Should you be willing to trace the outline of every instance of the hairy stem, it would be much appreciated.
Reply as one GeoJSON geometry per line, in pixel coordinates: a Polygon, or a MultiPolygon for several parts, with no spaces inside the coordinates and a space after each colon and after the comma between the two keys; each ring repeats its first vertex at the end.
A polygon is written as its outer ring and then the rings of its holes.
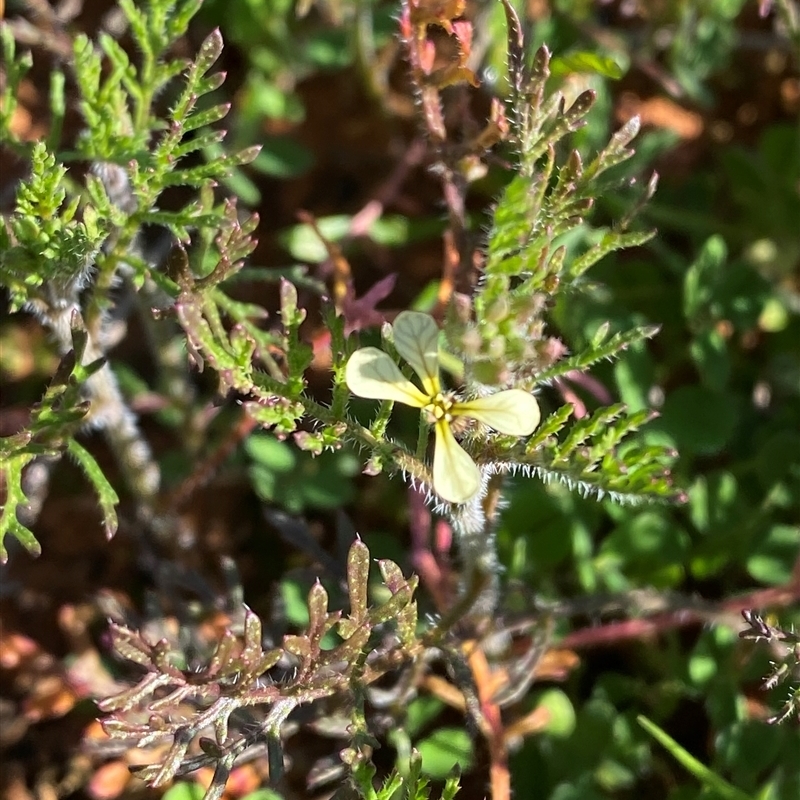
{"type": "MultiPolygon", "coordinates": [[[[460,550],[463,572],[463,586],[481,588],[474,598],[471,607],[474,614],[480,617],[493,615],[499,603],[500,583],[499,578],[500,570],[497,556],[495,531],[502,480],[500,476],[484,473],[483,480],[486,487],[486,494],[479,493],[467,503],[451,508],[450,518],[460,550]]],[[[467,588],[462,594],[470,594],[467,588]]]]}

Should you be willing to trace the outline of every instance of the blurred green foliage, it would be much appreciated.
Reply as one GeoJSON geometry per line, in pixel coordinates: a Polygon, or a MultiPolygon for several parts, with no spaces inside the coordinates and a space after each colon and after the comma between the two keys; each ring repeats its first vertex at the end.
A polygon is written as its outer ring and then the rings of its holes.
{"type": "Polygon", "coordinates": [[[310,509],[333,509],[348,505],[355,497],[355,486],[351,478],[360,471],[359,461],[354,454],[325,452],[315,456],[267,434],[255,434],[247,440],[245,448],[252,461],[249,470],[254,489],[262,500],[272,503],[277,503],[293,514],[298,514],[310,509]]]}

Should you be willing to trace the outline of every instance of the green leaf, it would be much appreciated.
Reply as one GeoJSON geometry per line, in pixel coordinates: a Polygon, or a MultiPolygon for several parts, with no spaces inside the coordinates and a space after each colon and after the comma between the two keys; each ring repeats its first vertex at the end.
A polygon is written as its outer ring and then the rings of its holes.
{"type": "Polygon", "coordinates": [[[785,740],[785,732],[779,725],[765,725],[761,720],[742,720],[735,722],[722,731],[717,741],[717,757],[722,766],[732,779],[752,789],[756,788],[756,783],[761,783],[756,776],[769,774],[769,769],[775,767],[780,754],[781,746],[785,740]]]}
{"type": "Polygon", "coordinates": [[[253,434],[245,441],[245,450],[253,460],[271,472],[280,473],[289,473],[295,468],[299,454],[287,443],[279,440],[275,437],[268,434],[253,434]]]}
{"type": "Polygon", "coordinates": [[[724,390],[728,382],[731,370],[731,364],[725,339],[717,329],[713,328],[697,334],[690,345],[690,351],[692,358],[696,364],[703,384],[713,390],[718,391],[724,390]]]}
{"type": "MultiPolygon", "coordinates": [[[[372,222],[367,235],[375,242],[386,247],[398,247],[421,241],[425,241],[438,236],[444,231],[445,227],[441,220],[434,218],[425,218],[417,219],[399,215],[385,215],[372,222]]],[[[415,304],[415,309],[420,307],[415,304]]]]}
{"type": "Polygon", "coordinates": [[[551,61],[551,69],[554,76],[561,77],[574,73],[597,75],[613,80],[619,80],[624,74],[623,68],[611,57],[588,51],[580,51],[554,57],[551,61]]]}
{"type": "Polygon", "coordinates": [[[291,624],[303,629],[308,625],[310,617],[307,602],[307,595],[306,590],[297,580],[291,579],[286,579],[280,582],[281,597],[283,601],[286,618],[291,624]]]}
{"type": "Polygon", "coordinates": [[[652,358],[644,344],[636,344],[629,347],[624,356],[619,359],[614,365],[614,375],[621,399],[632,413],[649,407],[648,394],[655,380],[655,368],[652,358]]]}
{"type": "MultiPolygon", "coordinates": [[[[439,234],[443,228],[441,221],[434,219],[412,220],[403,216],[395,215],[381,217],[373,222],[366,233],[373,241],[388,247],[394,247],[428,239],[439,234]]],[[[312,227],[306,224],[301,224],[284,231],[278,238],[296,260],[312,263],[320,263],[328,257],[328,252],[312,227]]],[[[350,232],[352,217],[345,215],[336,215],[321,218],[316,221],[320,231],[325,238],[334,243],[341,242],[350,232]]]]}
{"type": "Polygon", "coordinates": [[[689,492],[689,511],[692,522],[699,532],[705,533],[722,529],[728,529],[735,521],[736,516],[744,513],[745,509],[738,500],[740,488],[735,476],[731,472],[721,471],[697,477],[689,492]]]}
{"type": "Polygon", "coordinates": [[[419,733],[423,728],[434,721],[441,713],[444,707],[442,701],[435,697],[428,695],[422,695],[417,697],[409,703],[406,712],[406,717],[403,728],[407,735],[413,737],[419,733]]]}
{"type": "Polygon", "coordinates": [[[753,800],[750,796],[731,785],[703,764],[682,747],[664,731],[654,723],[640,714],[637,718],[638,723],[654,738],[683,766],[705,786],[714,791],[724,800],[753,800]]]}
{"type": "Polygon", "coordinates": [[[719,392],[700,386],[692,385],[681,387],[668,395],[661,411],[661,418],[652,423],[651,430],[665,431],[681,452],[690,455],[712,455],[721,451],[728,443],[733,435],[739,420],[739,407],[738,398],[730,393],[719,392]]]}
{"type": "Polygon", "coordinates": [[[663,586],[677,584],[683,577],[683,565],[689,553],[690,541],[688,534],[665,514],[650,510],[629,516],[603,541],[596,562],[598,571],[603,572],[614,566],[651,584],[663,586]]]}
{"type": "Polygon", "coordinates": [[[67,449],[68,453],[78,462],[97,494],[103,514],[104,524],[107,538],[111,538],[116,532],[118,525],[116,509],[120,499],[92,455],[73,438],[68,442],[67,449]]]}
{"type": "Polygon", "coordinates": [[[562,690],[555,688],[545,690],[539,697],[537,705],[546,709],[549,715],[549,719],[544,730],[549,735],[559,739],[564,739],[572,735],[576,725],[576,718],[575,709],[571,700],[562,690]]]}
{"type": "Polygon", "coordinates": [[[442,727],[416,745],[422,757],[422,768],[424,773],[435,779],[445,779],[457,764],[464,772],[471,766],[473,758],[473,744],[468,733],[464,728],[442,727]]]}
{"type": "Polygon", "coordinates": [[[695,321],[710,303],[715,289],[722,278],[722,268],[727,257],[727,249],[724,239],[720,236],[713,236],[706,241],[697,258],[687,271],[684,280],[684,313],[687,320],[695,321]]]}
{"type": "Polygon", "coordinates": [[[746,564],[748,573],[756,580],[766,584],[775,585],[788,584],[791,578],[793,566],[800,550],[800,527],[788,525],[774,525],[769,531],[765,539],[759,543],[755,550],[748,558],[746,564]]]}
{"type": "Polygon", "coordinates": [[[569,279],[573,280],[580,277],[589,269],[610,253],[623,249],[640,246],[655,237],[655,231],[642,231],[622,232],[610,230],[603,232],[602,238],[585,253],[574,260],[566,271],[569,279]]]}
{"type": "Polygon", "coordinates": [[[306,147],[290,137],[270,137],[265,140],[261,151],[252,164],[253,169],[266,175],[278,178],[285,179],[296,177],[308,171],[313,165],[314,158],[311,152],[306,147]]]}
{"type": "Polygon", "coordinates": [[[608,359],[612,359],[625,350],[656,335],[659,330],[659,326],[651,325],[638,327],[616,334],[598,345],[589,347],[575,355],[559,361],[553,366],[543,371],[536,376],[537,383],[546,383],[558,377],[574,370],[584,370],[596,362],[608,359]]]}
{"type": "MultiPolygon", "coordinates": [[[[328,257],[327,249],[310,225],[302,224],[291,228],[281,234],[278,239],[296,260],[311,263],[320,263],[328,257]]],[[[341,240],[349,230],[352,218],[347,215],[338,215],[320,218],[316,220],[317,224],[322,235],[327,239],[334,242],[341,240]]]]}
{"type": "Polygon", "coordinates": [[[33,556],[38,556],[41,552],[41,547],[31,531],[20,523],[17,518],[17,509],[26,505],[28,501],[22,489],[22,474],[25,467],[32,460],[32,456],[25,454],[21,454],[11,457],[6,457],[0,468],[0,473],[4,473],[5,493],[5,500],[0,517],[0,563],[6,563],[8,556],[5,544],[5,535],[13,535],[33,556]]]}
{"type": "Polygon", "coordinates": [[[305,53],[314,65],[321,69],[340,69],[349,65],[353,60],[352,48],[347,46],[346,35],[344,29],[327,29],[319,32],[305,44],[305,53]]]}
{"type": "Polygon", "coordinates": [[[594,785],[593,777],[588,775],[582,775],[576,780],[572,780],[559,784],[551,794],[548,800],[607,800],[608,795],[599,793],[594,785]]]}
{"type": "Polygon", "coordinates": [[[532,452],[540,446],[550,437],[560,432],[565,426],[573,413],[574,409],[571,404],[565,404],[552,414],[545,418],[538,428],[531,437],[526,447],[526,452],[532,452]]]}
{"type": "Polygon", "coordinates": [[[193,782],[184,781],[180,781],[171,786],[164,794],[162,800],[202,800],[205,794],[205,790],[201,784],[193,782]]]}
{"type": "Polygon", "coordinates": [[[241,800],[283,800],[283,796],[272,790],[265,788],[261,788],[249,793],[244,796],[241,800]]]}

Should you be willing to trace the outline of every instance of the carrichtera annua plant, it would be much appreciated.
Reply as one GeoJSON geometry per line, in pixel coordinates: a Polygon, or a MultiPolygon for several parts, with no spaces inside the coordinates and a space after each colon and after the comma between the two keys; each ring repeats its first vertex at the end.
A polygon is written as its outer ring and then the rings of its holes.
{"type": "Polygon", "coordinates": [[[7,77],[0,136],[30,166],[0,231],[0,272],[14,311],[28,310],[50,331],[63,361],[26,429],[0,440],[0,462],[6,493],[0,525],[0,543],[11,534],[33,553],[39,548],[30,528],[46,493],[49,468],[66,452],[79,463],[98,495],[109,536],[117,528],[117,492],[78,437],[85,428],[102,429],[117,459],[140,524],[162,538],[172,533],[158,465],[108,361],[109,352],[126,330],[125,313],[136,312],[147,331],[160,386],[183,430],[194,431],[197,411],[189,366],[214,372],[222,394],[234,394],[254,423],[315,453],[350,445],[362,451],[369,475],[383,472],[421,488],[436,511],[451,520],[463,559],[462,593],[455,613],[428,627],[418,622],[412,595],[416,584],[389,561],[379,564],[389,600],[367,608],[367,549],[353,544],[348,569],[350,616],[328,611],[326,590],[316,584],[309,596],[310,628],[265,649],[259,619],[248,613],[241,643],[227,633],[200,672],[179,668],[163,642],[153,644],[127,627],[112,628],[115,649],[147,670],[138,686],[104,702],[107,730],[142,747],[169,740],[163,761],[142,774],[154,786],[209,763],[217,766],[209,797],[218,797],[237,758],[252,743],[267,739],[274,775],[280,775],[282,725],[297,706],[340,694],[354,697],[351,739],[341,757],[363,783],[371,741],[362,710],[365,688],[389,671],[446,653],[445,633],[468,612],[489,614],[500,603],[493,529],[507,474],[565,483],[579,491],[626,502],[675,497],[667,469],[672,453],[631,436],[652,417],[614,404],[572,422],[572,405],[553,406],[549,386],[656,334],[654,326],[612,332],[603,324],[589,344],[573,352],[548,326],[548,313],[556,300],[579,289],[587,271],[612,250],[640,245],[653,233],[630,228],[636,209],[606,230],[588,224],[594,198],[618,184],[610,171],[631,156],[639,120],[628,121],[588,163],[566,143],[592,108],[593,94],[586,91],[569,104],[550,85],[548,48],[528,54],[514,10],[506,1],[510,92],[505,103],[495,100],[487,125],[470,139],[447,130],[440,91],[446,86],[479,83],[467,64],[472,27],[460,18],[465,4],[403,0],[399,26],[417,99],[447,208],[455,290],[442,296],[434,314],[407,311],[382,328],[383,347],[361,346],[356,335],[346,336],[344,311],[331,301],[324,310],[331,336],[330,401],[320,403],[305,383],[313,352],[300,331],[306,316],[293,281],[281,275],[279,318],[264,324],[265,310],[232,297],[230,283],[254,249],[257,220],[214,191],[229,171],[256,158],[256,149],[218,157],[228,105],[213,100],[226,75],[212,69],[224,46],[219,31],[211,33],[190,62],[170,55],[200,6],[200,0],[119,0],[138,54],[132,59],[110,35],[76,37],[69,69],[76,82],[84,129],[69,152],[58,141],[64,112],[64,77],[52,80],[52,134],[33,145],[15,139],[9,129],[17,91],[29,64],[6,26],[2,31],[7,77]],[[463,208],[470,182],[491,147],[502,147],[513,164],[484,237],[472,230],[463,208]],[[418,441],[406,442],[391,435],[395,401],[420,409],[418,441]],[[456,40],[452,64],[434,69],[434,25],[456,40]],[[371,423],[362,425],[349,410],[352,395],[380,400],[371,423]],[[233,719],[256,707],[266,715],[232,735],[233,719]],[[164,192],[179,185],[183,204],[161,208],[164,192]],[[147,239],[154,229],[164,235],[154,244],[147,239]],[[323,647],[322,638],[333,633],[336,643],[323,647]]]}
{"type": "MultiPolygon", "coordinates": [[[[499,199],[481,255],[480,279],[472,293],[455,293],[439,320],[405,316],[383,331],[388,352],[378,358],[376,349],[359,351],[346,371],[356,337],[344,338],[344,319],[331,307],[328,320],[332,336],[332,402],[324,407],[306,392],[304,376],[313,354],[298,332],[305,315],[291,281],[282,283],[280,328],[260,328],[261,309],[231,298],[222,286],[244,265],[259,220],[241,213],[230,199],[217,202],[212,187],[233,168],[255,158],[255,149],[199,163],[197,157],[225,137],[215,125],[228,113],[229,104],[200,103],[222,85],[225,75],[211,70],[223,47],[219,31],[209,35],[192,64],[166,56],[201,3],[156,0],[142,7],[120,0],[140,53],[138,67],[108,34],[96,44],[78,35],[72,65],[86,127],[70,153],[58,153],[56,140],[27,145],[9,133],[16,91],[29,63],[17,54],[10,29],[3,27],[4,60],[9,64],[1,136],[31,167],[18,189],[16,207],[0,230],[2,278],[14,309],[32,311],[52,333],[62,356],[81,351],[68,383],[81,389],[67,394],[55,383],[28,429],[0,442],[6,493],[0,536],[13,535],[34,552],[39,545],[17,515],[43,487],[23,488],[23,471],[36,459],[69,453],[80,462],[99,495],[109,533],[114,533],[116,495],[89,453],[74,440],[84,425],[104,430],[145,519],[154,514],[159,487],[159,469],[105,358],[121,334],[115,313],[121,292],[129,295],[163,348],[157,355],[169,398],[188,415],[191,405],[176,386],[168,322],[148,312],[154,305],[178,318],[194,365],[216,369],[224,390],[239,392],[256,421],[282,435],[293,433],[304,418],[316,424],[297,441],[314,452],[352,442],[366,453],[372,472],[399,473],[427,490],[439,509],[465,516],[464,505],[474,514],[494,487],[492,476],[514,472],[567,483],[579,490],[630,502],[673,496],[662,449],[620,442],[651,418],[648,411],[628,415],[622,406],[607,407],[569,427],[569,404],[541,418],[535,393],[563,375],[585,369],[656,333],[653,326],[615,332],[602,325],[589,347],[573,354],[547,331],[546,314],[555,297],[578,286],[586,271],[610,251],[646,242],[652,232],[627,231],[628,220],[609,230],[588,229],[585,220],[596,195],[610,188],[605,173],[629,157],[639,121],[632,119],[586,167],[574,149],[558,164],[557,144],[580,126],[593,101],[587,91],[566,108],[560,94],[547,92],[549,52],[543,47],[528,64],[511,7],[509,114],[497,103],[485,132],[467,145],[451,146],[440,118],[438,89],[455,81],[478,82],[464,66],[448,77],[420,67],[428,24],[441,24],[456,37],[466,35],[420,1],[405,5],[401,25],[422,104],[423,122],[439,148],[442,172],[458,191],[466,192],[463,161],[484,154],[488,146],[504,140],[519,155],[515,172],[499,199]],[[347,413],[349,396],[367,392],[363,370],[368,353],[385,370],[396,348],[418,373],[424,386],[404,399],[423,410],[421,439],[413,448],[386,435],[400,383],[394,373],[371,395],[385,400],[371,426],[358,425],[347,413]],[[152,264],[141,240],[144,227],[157,226],[173,237],[169,257],[152,264]],[[195,187],[196,195],[177,210],[161,210],[158,199],[172,186],[195,187]],[[458,392],[442,391],[438,362],[454,377],[458,392]],[[567,250],[565,234],[584,229],[584,248],[567,250]],[[433,467],[428,463],[425,430],[432,423],[436,432],[433,467]],[[168,91],[171,100],[166,120],[158,115],[154,99],[168,91]],[[91,167],[81,184],[67,165],[77,159],[91,167]],[[413,347],[422,347],[421,362],[407,359],[413,347]]],[[[53,131],[60,130],[64,81],[52,81],[53,131]]]]}

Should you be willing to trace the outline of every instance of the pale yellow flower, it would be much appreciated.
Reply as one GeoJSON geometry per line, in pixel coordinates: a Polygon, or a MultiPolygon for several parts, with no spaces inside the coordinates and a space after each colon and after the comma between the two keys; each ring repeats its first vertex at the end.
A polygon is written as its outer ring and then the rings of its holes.
{"type": "Polygon", "coordinates": [[[422,410],[434,426],[435,442],[433,465],[433,487],[441,498],[452,503],[463,503],[475,495],[481,487],[481,477],[477,465],[456,440],[451,425],[459,417],[477,420],[504,434],[522,436],[531,434],[541,420],[537,400],[528,392],[518,389],[503,390],[489,396],[461,401],[452,393],[442,391],[439,373],[438,340],[439,330],[433,318],[423,313],[406,311],[399,314],[393,325],[394,343],[398,352],[412,367],[420,379],[422,390],[403,376],[399,368],[388,354],[375,347],[362,348],[353,353],[346,366],[345,377],[348,387],[355,395],[366,398],[396,401],[422,410]]]}

